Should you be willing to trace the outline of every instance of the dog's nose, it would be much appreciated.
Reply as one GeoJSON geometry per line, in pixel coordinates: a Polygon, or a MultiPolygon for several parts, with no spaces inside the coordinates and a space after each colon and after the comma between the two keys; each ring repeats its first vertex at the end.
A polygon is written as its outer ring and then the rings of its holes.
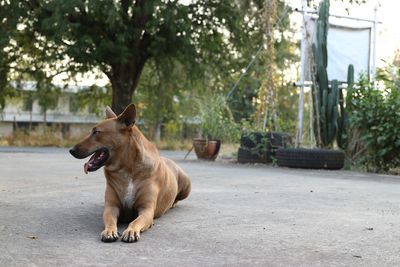
{"type": "Polygon", "coordinates": [[[71,148],[69,151],[72,156],[76,156],[75,155],[76,152],[74,148],[71,148]]]}
{"type": "Polygon", "coordinates": [[[75,146],[69,150],[70,154],[74,157],[78,159],[82,159],[88,156],[88,154],[86,150],[82,150],[81,148],[75,146]]]}

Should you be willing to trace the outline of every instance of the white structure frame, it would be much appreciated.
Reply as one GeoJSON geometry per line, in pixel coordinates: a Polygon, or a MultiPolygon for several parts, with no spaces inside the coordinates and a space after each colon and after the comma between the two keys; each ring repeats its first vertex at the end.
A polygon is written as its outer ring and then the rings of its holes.
{"type": "MultiPolygon", "coordinates": [[[[295,147],[300,147],[302,143],[303,127],[304,96],[305,80],[305,68],[306,60],[305,55],[307,30],[305,25],[306,17],[310,14],[314,15],[318,15],[317,11],[309,8],[307,5],[307,0],[302,0],[302,10],[295,10],[303,14],[302,27],[301,53],[300,72],[300,81],[295,85],[301,88],[300,89],[298,109],[298,125],[296,131],[295,147]]],[[[377,56],[376,52],[377,42],[377,30],[378,24],[383,22],[377,20],[377,12],[378,8],[376,6],[374,9],[374,19],[367,19],[354,17],[350,16],[331,14],[328,15],[337,18],[343,18],[352,20],[369,22],[373,23],[372,28],[373,28],[372,41],[372,49],[371,72],[371,78],[375,88],[376,86],[376,64],[377,56]]]]}

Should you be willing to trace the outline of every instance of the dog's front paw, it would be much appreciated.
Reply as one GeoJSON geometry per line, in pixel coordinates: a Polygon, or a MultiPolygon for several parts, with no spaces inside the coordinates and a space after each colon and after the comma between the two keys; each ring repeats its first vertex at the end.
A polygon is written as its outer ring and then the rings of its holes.
{"type": "Polygon", "coordinates": [[[120,233],[116,230],[118,229],[105,229],[101,234],[101,240],[104,242],[115,242],[120,237],[120,233]]]}
{"type": "Polygon", "coordinates": [[[139,241],[140,237],[140,232],[139,230],[135,230],[128,227],[122,234],[122,241],[125,242],[130,243],[134,242],[139,241]]]}

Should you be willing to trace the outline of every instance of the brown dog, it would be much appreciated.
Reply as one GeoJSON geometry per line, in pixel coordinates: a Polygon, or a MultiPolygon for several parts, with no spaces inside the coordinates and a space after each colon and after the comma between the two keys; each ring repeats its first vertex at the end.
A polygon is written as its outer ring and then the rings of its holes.
{"type": "Polygon", "coordinates": [[[74,157],[82,159],[92,155],[88,162],[84,166],[85,173],[95,171],[103,166],[106,179],[105,204],[103,218],[105,229],[101,234],[101,240],[105,242],[115,242],[120,236],[117,230],[117,221],[131,221],[128,227],[122,234],[122,241],[127,242],[139,241],[140,233],[150,228],[153,224],[153,219],[159,217],[181,200],[185,199],[191,192],[191,183],[187,174],[171,160],[161,157],[155,146],[147,140],[135,125],[136,109],[134,104],[130,104],[118,118],[109,107],[105,108],[107,119],[96,125],[89,136],[72,148],[70,152],[74,157]]]}

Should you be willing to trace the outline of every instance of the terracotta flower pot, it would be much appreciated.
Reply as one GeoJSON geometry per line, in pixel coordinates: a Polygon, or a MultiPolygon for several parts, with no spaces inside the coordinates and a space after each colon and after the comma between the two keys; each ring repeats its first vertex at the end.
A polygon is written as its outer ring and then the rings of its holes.
{"type": "Polygon", "coordinates": [[[198,159],[208,160],[213,161],[217,158],[220,148],[221,144],[221,141],[219,140],[198,139],[197,139],[193,139],[193,146],[198,159]]]}

